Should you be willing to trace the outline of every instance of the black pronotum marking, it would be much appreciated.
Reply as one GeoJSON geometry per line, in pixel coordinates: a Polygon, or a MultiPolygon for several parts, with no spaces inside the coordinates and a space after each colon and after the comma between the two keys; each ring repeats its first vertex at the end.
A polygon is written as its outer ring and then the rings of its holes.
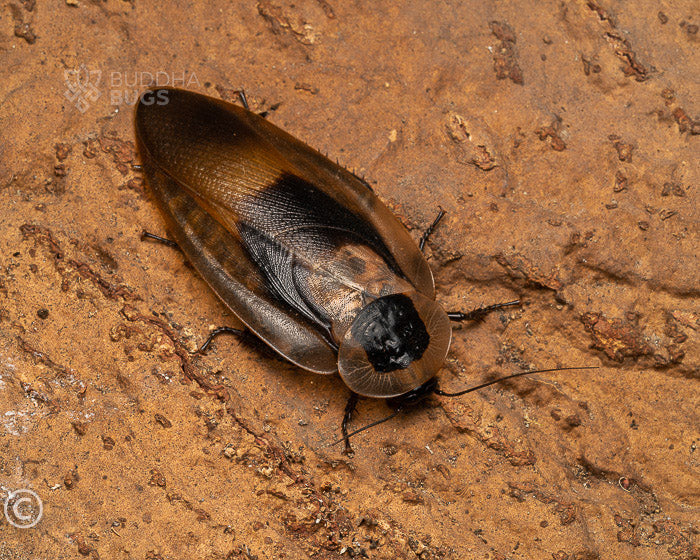
{"type": "Polygon", "coordinates": [[[409,297],[403,294],[392,294],[375,300],[363,308],[354,321],[351,332],[354,338],[362,345],[373,368],[380,373],[386,373],[400,369],[404,369],[413,361],[421,358],[430,343],[430,337],[423,322],[409,297]]]}

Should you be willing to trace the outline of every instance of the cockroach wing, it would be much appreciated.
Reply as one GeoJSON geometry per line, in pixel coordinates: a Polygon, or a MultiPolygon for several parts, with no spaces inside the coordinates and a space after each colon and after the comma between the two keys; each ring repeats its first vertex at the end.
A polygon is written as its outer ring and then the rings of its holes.
{"type": "Polygon", "coordinates": [[[197,269],[239,318],[264,340],[291,361],[307,369],[322,373],[336,371],[337,338],[333,336],[329,319],[316,305],[314,290],[365,290],[367,276],[388,279],[379,283],[389,292],[404,289],[407,282],[426,297],[434,298],[434,283],[429,267],[410,235],[374,194],[353,175],[252,112],[224,102],[182,90],[162,89],[153,96],[168,103],[148,105],[143,99],[136,110],[137,134],[148,178],[162,207],[170,218],[174,236],[197,269]],[[349,252],[360,255],[352,266],[338,256],[349,252]]]}
{"type": "Polygon", "coordinates": [[[183,187],[170,177],[145,163],[145,170],[149,180],[149,184],[168,220],[170,232],[174,237],[178,245],[214,291],[251,331],[291,362],[305,369],[322,374],[331,374],[337,372],[337,361],[336,352],[323,335],[310,326],[305,318],[269,296],[265,289],[260,270],[245,252],[238,238],[219,224],[183,187]]]}

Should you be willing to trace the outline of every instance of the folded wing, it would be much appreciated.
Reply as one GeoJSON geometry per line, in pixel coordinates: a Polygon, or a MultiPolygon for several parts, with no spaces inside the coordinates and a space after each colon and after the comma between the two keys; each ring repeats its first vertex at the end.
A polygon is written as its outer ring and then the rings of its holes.
{"type": "Polygon", "coordinates": [[[364,247],[387,270],[382,272],[408,282],[427,297],[434,298],[433,278],[427,263],[404,227],[366,186],[352,174],[257,115],[224,102],[182,90],[166,89],[167,105],[138,105],[136,116],[137,134],[148,180],[169,221],[175,239],[196,268],[226,304],[255,333],[293,363],[317,373],[335,373],[337,347],[330,330],[329,319],[318,309],[305,281],[311,269],[342,285],[351,285],[358,274],[358,264],[332,258],[341,247],[364,247]]]}

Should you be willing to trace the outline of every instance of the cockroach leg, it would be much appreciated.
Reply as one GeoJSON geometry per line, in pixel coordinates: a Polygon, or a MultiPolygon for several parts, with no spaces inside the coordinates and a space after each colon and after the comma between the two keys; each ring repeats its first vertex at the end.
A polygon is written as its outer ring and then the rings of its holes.
{"type": "Polygon", "coordinates": [[[203,343],[198,352],[202,354],[207,350],[213,340],[218,336],[222,334],[233,334],[237,336],[242,336],[245,332],[244,330],[228,327],[219,327],[210,333],[210,334],[206,341],[203,343]]]}
{"type": "Polygon", "coordinates": [[[241,103],[246,110],[250,110],[249,107],[245,93],[246,92],[242,89],[240,90],[236,90],[235,92],[238,96],[241,102],[241,103]]]}
{"type": "MultiPolygon", "coordinates": [[[[238,96],[241,103],[246,110],[250,110],[245,91],[242,89],[234,91],[238,96]]],[[[280,102],[270,106],[267,110],[257,113],[260,117],[266,118],[270,112],[277,110],[281,104],[280,102]]]]}
{"type": "Polygon", "coordinates": [[[141,240],[150,239],[158,242],[170,247],[174,248],[179,249],[179,246],[173,241],[169,239],[156,235],[144,230],[141,234],[141,240]]]}
{"type": "Polygon", "coordinates": [[[513,301],[485,306],[479,308],[468,312],[448,312],[447,314],[450,320],[459,322],[464,321],[478,321],[483,319],[488,314],[493,311],[507,307],[520,305],[521,301],[519,300],[513,300],[513,301]]]}
{"type": "Polygon", "coordinates": [[[258,115],[264,118],[268,118],[266,117],[272,112],[277,110],[281,104],[281,103],[282,102],[271,105],[268,109],[258,113],[258,115]]]}
{"type": "Polygon", "coordinates": [[[348,425],[356,408],[359,398],[357,394],[352,391],[346,404],[344,415],[341,426],[341,430],[345,444],[345,454],[349,454],[353,452],[353,450],[349,440],[348,425]]]}
{"type": "Polygon", "coordinates": [[[426,243],[431,235],[446,213],[439,205],[439,212],[436,217],[431,224],[426,230],[421,237],[419,243],[419,248],[421,252],[422,252],[426,243]]]}

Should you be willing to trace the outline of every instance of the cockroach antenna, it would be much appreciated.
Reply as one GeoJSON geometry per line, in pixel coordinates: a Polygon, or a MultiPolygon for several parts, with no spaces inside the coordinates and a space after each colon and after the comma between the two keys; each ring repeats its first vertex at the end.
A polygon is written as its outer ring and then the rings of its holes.
{"type": "Polygon", "coordinates": [[[349,441],[349,438],[359,433],[369,429],[392,419],[402,412],[404,410],[401,408],[395,410],[392,414],[382,419],[373,422],[355,430],[350,433],[346,436],[342,437],[329,445],[334,446],[344,441],[349,441]]]}
{"type": "MultiPolygon", "coordinates": [[[[439,389],[436,384],[432,393],[445,397],[457,397],[504,381],[523,376],[541,373],[554,372],[570,370],[577,370],[598,369],[599,366],[581,366],[577,367],[570,367],[554,368],[521,372],[506,376],[460,391],[451,393],[439,389]]],[[[344,441],[348,443],[350,437],[354,436],[362,432],[392,419],[398,415],[406,409],[405,407],[398,407],[393,413],[386,417],[366,425],[358,429],[335,441],[329,445],[333,446],[344,441]]]]}
{"type": "Polygon", "coordinates": [[[434,393],[440,396],[451,397],[457,397],[489,386],[501,382],[511,379],[527,375],[550,372],[555,372],[569,370],[575,370],[598,369],[600,366],[579,366],[575,367],[567,367],[538,370],[521,372],[484,383],[458,392],[452,393],[445,392],[438,388],[435,389],[434,393]]]}

